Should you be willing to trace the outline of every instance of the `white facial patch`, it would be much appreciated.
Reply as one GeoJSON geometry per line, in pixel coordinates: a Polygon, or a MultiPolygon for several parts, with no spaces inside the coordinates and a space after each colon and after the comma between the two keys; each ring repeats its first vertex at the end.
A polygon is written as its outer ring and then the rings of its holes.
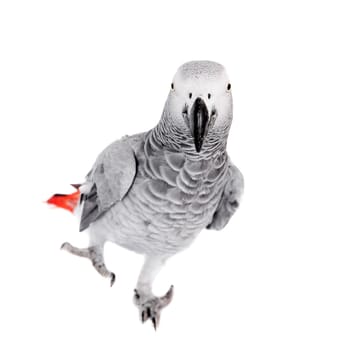
{"type": "Polygon", "coordinates": [[[203,99],[208,109],[210,115],[215,112],[216,115],[215,126],[225,125],[231,122],[232,116],[232,98],[230,89],[228,89],[230,82],[224,67],[216,62],[206,61],[191,61],[181,66],[176,73],[172,82],[172,90],[170,94],[170,108],[174,119],[178,119],[183,114],[183,110],[187,108],[190,109],[197,98],[203,99]]]}

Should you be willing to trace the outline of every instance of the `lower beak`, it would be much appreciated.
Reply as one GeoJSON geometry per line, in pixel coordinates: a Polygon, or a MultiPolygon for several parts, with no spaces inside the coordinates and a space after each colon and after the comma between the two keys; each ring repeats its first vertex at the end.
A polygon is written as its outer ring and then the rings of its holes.
{"type": "Polygon", "coordinates": [[[208,132],[209,119],[209,115],[207,107],[203,99],[198,97],[193,104],[190,113],[189,124],[190,122],[190,130],[194,139],[195,148],[198,153],[200,152],[205,138],[208,132]]]}

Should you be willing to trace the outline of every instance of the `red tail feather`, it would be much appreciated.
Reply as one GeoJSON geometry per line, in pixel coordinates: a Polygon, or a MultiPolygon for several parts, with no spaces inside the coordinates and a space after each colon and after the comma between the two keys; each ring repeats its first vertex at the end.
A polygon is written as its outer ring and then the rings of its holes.
{"type": "Polygon", "coordinates": [[[73,212],[78,203],[80,196],[80,192],[79,190],[71,194],[56,194],[51,197],[47,201],[48,204],[52,204],[56,206],[67,210],[71,212],[73,212]]]}

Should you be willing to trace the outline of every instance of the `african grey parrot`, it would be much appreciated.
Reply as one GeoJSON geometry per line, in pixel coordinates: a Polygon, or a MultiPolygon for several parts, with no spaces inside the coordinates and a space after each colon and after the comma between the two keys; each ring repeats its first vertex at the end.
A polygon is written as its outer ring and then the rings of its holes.
{"type": "Polygon", "coordinates": [[[134,301],[138,308],[143,322],[150,318],[156,329],[159,323],[161,310],[171,302],[173,294],[173,285],[163,297],[157,297],[152,292],[152,284],[157,274],[167,259],[190,245],[203,228],[219,230],[226,225],[239,205],[243,189],[243,178],[241,172],[231,162],[225,149],[232,119],[232,104],[231,85],[223,65],[209,61],[192,61],[181,66],[176,73],[159,123],[150,131],[130,136],[126,136],[108,146],[98,157],[83,185],[75,185],[77,191],[70,195],[54,195],[48,202],[77,213],[80,219],[80,231],[88,230],[90,241],[88,248],[79,249],[66,242],[61,247],[75,255],[89,258],[95,268],[102,276],[109,277],[112,285],[116,276],[105,267],[103,252],[105,242],[112,242],[145,256],[145,261],[138,280],[134,296],[134,301]]]}

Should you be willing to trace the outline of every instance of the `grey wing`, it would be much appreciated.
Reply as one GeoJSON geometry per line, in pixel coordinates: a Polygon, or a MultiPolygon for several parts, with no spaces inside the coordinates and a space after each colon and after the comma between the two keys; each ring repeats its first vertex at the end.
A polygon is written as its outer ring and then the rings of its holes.
{"type": "Polygon", "coordinates": [[[93,222],[99,218],[112,206],[117,202],[122,200],[132,185],[136,175],[137,165],[134,150],[130,145],[126,137],[109,145],[98,157],[92,169],[87,176],[87,182],[82,188],[81,202],[82,208],[82,212],[80,220],[80,231],[84,230],[93,222]]]}
{"type": "Polygon", "coordinates": [[[206,227],[209,229],[220,230],[225,227],[236,210],[239,206],[244,187],[244,181],[243,176],[239,169],[234,165],[230,162],[228,167],[228,171],[226,175],[227,178],[223,193],[216,210],[213,215],[212,222],[206,227]]]}

